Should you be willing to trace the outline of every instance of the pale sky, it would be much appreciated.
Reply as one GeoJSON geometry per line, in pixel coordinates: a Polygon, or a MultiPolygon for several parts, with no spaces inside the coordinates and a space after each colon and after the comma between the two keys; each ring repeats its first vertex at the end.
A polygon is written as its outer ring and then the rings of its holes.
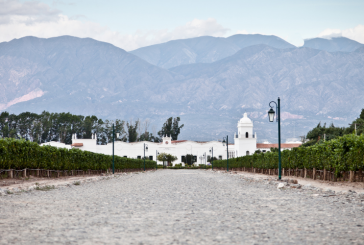
{"type": "Polygon", "coordinates": [[[297,46],[302,46],[304,39],[319,37],[342,36],[364,43],[364,1],[352,0],[339,1],[307,0],[303,1],[291,0],[284,1],[272,0],[261,1],[227,0],[216,1],[212,0],[102,0],[41,0],[37,1],[17,0],[0,0],[0,42],[7,41],[25,36],[50,37],[69,35],[80,37],[90,37],[94,39],[111,43],[128,51],[141,47],[177,39],[188,38],[207,35],[219,37],[227,37],[238,33],[276,35],[297,46]]]}

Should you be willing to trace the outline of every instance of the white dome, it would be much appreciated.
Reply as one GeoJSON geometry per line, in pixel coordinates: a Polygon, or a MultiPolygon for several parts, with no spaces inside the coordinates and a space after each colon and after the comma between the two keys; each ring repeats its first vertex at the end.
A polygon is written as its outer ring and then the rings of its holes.
{"type": "Polygon", "coordinates": [[[253,126],[253,124],[251,120],[251,118],[250,120],[247,116],[247,113],[244,113],[244,117],[239,120],[238,126],[253,126]]]}

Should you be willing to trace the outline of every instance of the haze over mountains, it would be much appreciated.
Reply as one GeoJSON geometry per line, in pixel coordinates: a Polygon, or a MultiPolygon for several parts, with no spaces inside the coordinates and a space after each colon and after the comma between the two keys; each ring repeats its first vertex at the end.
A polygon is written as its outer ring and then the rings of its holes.
{"type": "Polygon", "coordinates": [[[236,122],[246,110],[254,122],[254,128],[258,135],[258,139],[268,139],[275,142],[277,137],[276,123],[268,123],[266,116],[269,102],[280,96],[282,100],[282,128],[283,138],[303,135],[320,120],[333,122],[337,125],[345,125],[358,116],[363,106],[364,92],[364,45],[345,38],[322,39],[306,40],[304,46],[298,48],[275,36],[251,35],[237,35],[227,38],[203,37],[182,40],[178,40],[142,48],[129,53],[110,44],[87,38],[83,39],[67,36],[45,39],[27,37],[0,44],[0,109],[16,113],[27,111],[39,112],[46,110],[53,112],[70,112],[85,115],[93,114],[104,119],[149,119],[159,128],[166,118],[172,116],[180,116],[185,125],[180,138],[196,140],[210,140],[220,138],[228,133],[231,137],[236,130],[236,122]]]}
{"type": "Polygon", "coordinates": [[[246,35],[238,34],[227,38],[206,36],[188,39],[175,40],[164,43],[141,48],[130,52],[130,53],[134,54],[152,64],[167,69],[181,65],[199,63],[211,63],[222,59],[232,55],[241,49],[250,46],[261,44],[265,44],[278,49],[294,48],[295,46],[276,36],[267,36],[258,34],[252,35],[246,35]]]}
{"type": "Polygon", "coordinates": [[[346,52],[351,52],[361,47],[364,47],[364,44],[362,44],[353,40],[343,37],[335,37],[337,38],[326,39],[320,38],[316,38],[305,40],[303,47],[307,47],[315,49],[324,50],[330,52],[335,52],[339,51],[346,52]]]}

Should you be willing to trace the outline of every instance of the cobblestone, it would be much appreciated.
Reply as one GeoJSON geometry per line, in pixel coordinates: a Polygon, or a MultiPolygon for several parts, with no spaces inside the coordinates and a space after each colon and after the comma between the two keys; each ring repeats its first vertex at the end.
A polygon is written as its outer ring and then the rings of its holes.
{"type": "Polygon", "coordinates": [[[128,174],[96,181],[61,187],[47,191],[34,190],[22,193],[0,196],[0,244],[7,244],[263,244],[364,244],[364,196],[360,193],[337,193],[316,188],[299,189],[297,184],[286,183],[284,188],[277,189],[279,181],[265,180],[259,181],[234,174],[201,170],[160,170],[153,172],[128,174]]]}

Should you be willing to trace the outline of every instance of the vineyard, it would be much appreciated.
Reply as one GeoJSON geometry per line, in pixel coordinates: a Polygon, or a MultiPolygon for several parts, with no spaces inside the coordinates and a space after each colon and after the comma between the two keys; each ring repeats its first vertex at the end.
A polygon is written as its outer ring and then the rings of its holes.
{"type": "MultiPolygon", "coordinates": [[[[281,155],[282,169],[282,175],[287,176],[293,175],[308,178],[336,181],[338,180],[347,181],[363,181],[363,175],[362,171],[364,167],[364,135],[358,136],[351,134],[308,147],[300,147],[282,151],[281,155]]],[[[229,159],[229,168],[261,173],[268,174],[277,174],[278,162],[278,152],[269,152],[265,153],[256,153],[252,155],[229,159]]],[[[226,169],[226,160],[218,160],[214,162],[214,168],[226,169]]]]}
{"type": "MultiPolygon", "coordinates": [[[[74,148],[70,150],[63,148],[58,148],[50,146],[39,146],[37,143],[24,140],[20,140],[9,138],[0,139],[0,177],[2,178],[18,174],[21,170],[23,177],[27,176],[27,168],[29,172],[33,171],[38,176],[52,177],[53,176],[82,174],[101,173],[108,171],[112,166],[112,156],[84,151],[74,148]]],[[[114,163],[116,172],[125,171],[133,171],[143,169],[144,160],[138,159],[132,159],[115,156],[114,163]]],[[[153,169],[156,165],[156,161],[145,160],[146,169],[153,169]]]]}

